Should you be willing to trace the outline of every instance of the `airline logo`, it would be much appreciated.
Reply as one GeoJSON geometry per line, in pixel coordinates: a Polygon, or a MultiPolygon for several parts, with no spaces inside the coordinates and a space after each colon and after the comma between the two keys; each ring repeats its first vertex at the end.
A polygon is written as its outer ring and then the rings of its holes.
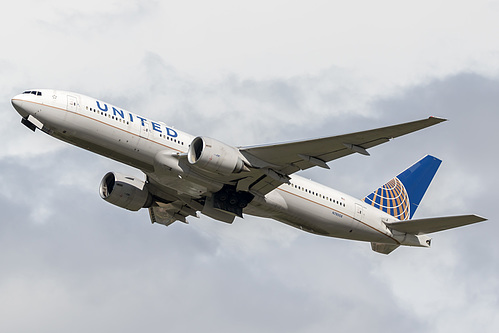
{"type": "Polygon", "coordinates": [[[363,201],[395,217],[400,220],[408,220],[410,217],[410,205],[408,193],[403,184],[397,177],[396,177],[364,198],[363,201]]]}
{"type": "Polygon", "coordinates": [[[112,108],[112,115],[117,118],[120,117],[125,121],[134,122],[134,118],[140,120],[142,126],[146,126],[146,123],[151,123],[152,130],[156,131],[160,133],[164,133],[169,136],[173,138],[177,137],[178,133],[173,129],[169,127],[160,124],[137,115],[135,115],[129,112],[124,111],[113,106],[109,107],[106,103],[102,103],[102,104],[98,101],[95,102],[100,112],[111,112],[112,108]],[[128,117],[125,116],[127,113],[128,117]]]}

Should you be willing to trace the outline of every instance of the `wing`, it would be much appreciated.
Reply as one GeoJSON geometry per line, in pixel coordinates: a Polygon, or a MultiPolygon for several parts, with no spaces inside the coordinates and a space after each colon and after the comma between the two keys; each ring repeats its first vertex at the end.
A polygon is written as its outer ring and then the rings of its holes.
{"type": "Polygon", "coordinates": [[[376,129],[330,137],[279,144],[266,145],[254,147],[241,147],[240,151],[252,165],[260,169],[260,176],[247,186],[250,189],[265,194],[277,187],[288,180],[287,175],[315,166],[329,168],[326,163],[333,160],[355,153],[369,155],[367,149],[371,148],[397,137],[414,132],[447,120],[442,118],[430,117],[425,119],[376,129]]]}
{"type": "Polygon", "coordinates": [[[463,226],[488,220],[487,219],[476,215],[462,215],[460,216],[452,216],[435,218],[417,219],[413,220],[399,221],[391,223],[385,223],[390,228],[401,232],[413,234],[427,234],[463,226]]]}
{"type": "MultiPolygon", "coordinates": [[[[355,153],[369,155],[367,149],[388,141],[392,139],[439,123],[446,119],[431,117],[426,119],[360,132],[330,137],[279,144],[266,145],[255,147],[243,147],[238,149],[244,159],[245,166],[243,171],[228,175],[210,172],[200,169],[192,169],[190,175],[191,179],[200,179],[224,185],[232,194],[247,193],[264,195],[283,184],[289,182],[289,175],[297,171],[307,169],[314,166],[328,168],[326,163],[335,159],[355,153]]],[[[204,214],[222,222],[231,223],[234,219],[234,215],[242,216],[242,211],[237,213],[212,208],[211,202],[213,193],[201,184],[197,184],[195,180],[189,184],[187,179],[176,179],[176,183],[165,184],[160,177],[156,178],[155,172],[146,174],[148,179],[148,187],[154,198],[154,204],[149,210],[152,222],[168,225],[177,220],[185,222],[187,216],[196,216],[196,211],[200,211],[204,214]]],[[[191,169],[186,154],[167,152],[157,155],[159,170],[163,167],[170,170],[174,168],[180,172],[191,169]]]]}

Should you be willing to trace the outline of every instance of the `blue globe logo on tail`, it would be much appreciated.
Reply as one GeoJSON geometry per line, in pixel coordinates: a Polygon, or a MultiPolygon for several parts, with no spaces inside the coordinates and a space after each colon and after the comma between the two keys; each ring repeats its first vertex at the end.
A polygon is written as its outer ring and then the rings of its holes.
{"type": "Polygon", "coordinates": [[[407,220],[412,218],[433,178],[441,163],[439,159],[430,155],[428,155],[382,186],[364,198],[363,201],[391,215],[400,220],[407,220]]]}
{"type": "Polygon", "coordinates": [[[408,194],[402,182],[396,177],[364,198],[363,201],[395,217],[400,220],[406,220],[410,218],[410,203],[408,194]]]}

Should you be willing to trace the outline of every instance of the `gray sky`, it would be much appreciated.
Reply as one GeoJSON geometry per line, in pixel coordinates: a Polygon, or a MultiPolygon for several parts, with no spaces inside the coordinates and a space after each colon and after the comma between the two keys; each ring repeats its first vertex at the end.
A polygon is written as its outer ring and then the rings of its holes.
{"type": "Polygon", "coordinates": [[[311,332],[368,330],[381,333],[391,326],[406,332],[470,332],[496,332],[499,328],[499,252],[495,237],[499,231],[495,209],[498,164],[499,42],[492,32],[499,30],[499,1],[421,1],[410,4],[394,1],[306,1],[254,1],[242,4],[231,1],[85,1],[25,1],[10,2],[0,13],[0,102],[1,110],[0,190],[0,332],[107,332],[165,331],[311,332]],[[370,244],[311,235],[271,220],[250,217],[228,225],[203,217],[167,227],[150,224],[146,211],[131,213],[104,202],[96,192],[102,176],[110,170],[139,175],[138,171],[24,128],[9,98],[28,88],[58,88],[87,94],[197,135],[208,135],[234,145],[249,145],[339,134],[438,115],[450,121],[372,149],[370,157],[352,156],[330,163],[331,170],[313,169],[301,174],[360,198],[428,153],[444,160],[415,217],[476,213],[490,220],[475,226],[434,234],[432,249],[400,248],[387,257],[370,251],[370,244]]]}

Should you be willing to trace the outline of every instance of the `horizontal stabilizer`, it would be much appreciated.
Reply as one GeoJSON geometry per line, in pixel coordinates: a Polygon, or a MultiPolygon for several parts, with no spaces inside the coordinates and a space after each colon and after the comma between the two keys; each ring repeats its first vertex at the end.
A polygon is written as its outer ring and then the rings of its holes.
{"type": "Polygon", "coordinates": [[[405,221],[399,221],[385,224],[389,227],[394,230],[406,233],[419,235],[420,234],[425,234],[437,232],[467,225],[484,221],[488,219],[475,215],[462,215],[458,216],[451,216],[434,218],[416,219],[405,221]]]}

